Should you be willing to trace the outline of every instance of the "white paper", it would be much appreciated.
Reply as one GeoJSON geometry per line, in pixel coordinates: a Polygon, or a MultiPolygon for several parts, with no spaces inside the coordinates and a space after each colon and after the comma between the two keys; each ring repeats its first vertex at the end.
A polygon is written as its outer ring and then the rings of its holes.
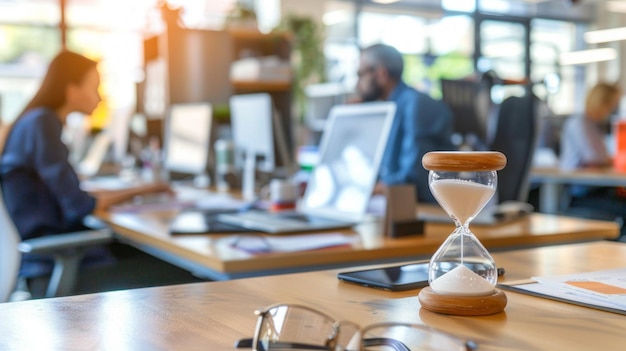
{"type": "Polygon", "coordinates": [[[599,271],[566,275],[537,277],[531,278],[539,284],[530,284],[515,286],[518,288],[546,295],[582,303],[617,309],[626,311],[626,268],[599,271]]]}
{"type": "Polygon", "coordinates": [[[358,237],[349,236],[339,233],[316,233],[312,234],[287,236],[270,237],[262,235],[241,235],[225,238],[224,239],[229,241],[229,246],[251,253],[289,252],[313,250],[346,245],[350,245],[358,241],[358,237]]]}

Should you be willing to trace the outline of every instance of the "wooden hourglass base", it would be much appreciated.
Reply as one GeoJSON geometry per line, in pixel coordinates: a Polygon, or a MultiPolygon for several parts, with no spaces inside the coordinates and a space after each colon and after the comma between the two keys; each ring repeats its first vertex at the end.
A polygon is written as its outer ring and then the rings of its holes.
{"type": "Polygon", "coordinates": [[[498,313],[503,311],[507,303],[507,298],[505,293],[499,289],[495,289],[491,295],[479,296],[464,296],[444,295],[435,293],[430,287],[425,287],[420,292],[418,296],[421,306],[426,309],[433,312],[444,314],[463,316],[477,316],[488,315],[498,313]]]}

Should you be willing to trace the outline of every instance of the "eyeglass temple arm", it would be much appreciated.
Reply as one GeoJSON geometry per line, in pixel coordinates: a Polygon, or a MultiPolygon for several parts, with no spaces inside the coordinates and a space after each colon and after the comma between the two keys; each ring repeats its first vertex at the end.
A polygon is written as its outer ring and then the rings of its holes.
{"type": "Polygon", "coordinates": [[[384,345],[392,347],[396,351],[411,351],[405,344],[400,341],[390,338],[368,338],[363,340],[363,344],[365,347],[376,346],[382,346],[384,345]]]}
{"type": "MultiPolygon", "coordinates": [[[[271,349],[292,349],[315,350],[330,350],[328,347],[316,345],[296,343],[286,342],[271,342],[271,349]]],[[[238,339],[235,344],[235,348],[253,348],[253,339],[251,338],[238,339]]]]}
{"type": "MultiPolygon", "coordinates": [[[[379,346],[384,345],[391,346],[396,351],[411,351],[405,344],[397,340],[389,338],[369,338],[364,340],[364,346],[368,347],[371,346],[379,346]]],[[[272,349],[294,349],[317,350],[328,350],[328,347],[308,344],[293,343],[285,342],[272,342],[272,349]]],[[[244,338],[236,341],[235,348],[253,348],[253,338],[244,338]]],[[[467,350],[474,350],[471,346],[467,350]]]]}
{"type": "MultiPolygon", "coordinates": [[[[388,338],[368,338],[363,341],[365,347],[386,345],[392,347],[396,351],[411,351],[405,344],[400,341],[394,339],[388,338]]],[[[466,350],[469,351],[478,350],[478,344],[471,340],[465,342],[464,345],[466,350]]]]}

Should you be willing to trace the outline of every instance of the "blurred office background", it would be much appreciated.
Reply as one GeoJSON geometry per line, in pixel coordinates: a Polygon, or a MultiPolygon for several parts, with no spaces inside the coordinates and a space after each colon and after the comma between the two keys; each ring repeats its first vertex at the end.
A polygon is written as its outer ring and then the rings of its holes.
{"type": "MultiPolygon", "coordinates": [[[[306,107],[294,108],[298,92],[311,83],[333,82],[348,94],[355,87],[359,48],[379,41],[394,45],[406,56],[405,79],[411,84],[439,99],[442,95],[439,79],[460,79],[493,69],[501,78],[522,83],[496,86],[491,92],[492,101],[499,102],[512,95],[523,95],[530,81],[534,93],[548,105],[550,118],[557,119],[581,110],[586,89],[600,79],[618,81],[625,66],[626,47],[621,40],[626,36],[617,32],[607,38],[595,37],[587,32],[623,27],[626,22],[626,1],[622,0],[331,0],[317,1],[297,0],[0,0],[0,115],[3,121],[13,120],[37,88],[49,61],[63,46],[100,61],[103,102],[89,121],[93,129],[104,128],[118,111],[142,113],[153,119],[162,118],[169,102],[177,102],[174,93],[179,88],[166,84],[168,71],[179,69],[172,52],[164,52],[162,39],[150,41],[163,35],[169,26],[162,16],[162,6],[180,10],[180,19],[174,22],[190,31],[224,31],[238,6],[254,9],[257,17],[254,30],[266,35],[285,23],[286,18],[305,18],[316,26],[324,56],[321,73],[292,84],[240,84],[218,80],[192,87],[189,91],[207,90],[197,98],[215,98],[214,104],[227,106],[226,96],[237,93],[263,91],[270,92],[282,104],[292,147],[303,143],[294,130],[305,122],[306,107]]],[[[231,49],[210,48],[198,54],[188,50],[184,64],[198,66],[201,74],[212,75],[211,66],[230,64],[255,53],[257,47],[242,49],[236,42],[231,49]],[[226,64],[217,58],[228,57],[226,64]]],[[[316,60],[300,56],[292,43],[286,51],[279,46],[272,49],[278,57],[293,64],[316,60]]],[[[179,41],[170,38],[169,46],[179,41]]],[[[240,42],[250,39],[239,35],[240,42]]]]}

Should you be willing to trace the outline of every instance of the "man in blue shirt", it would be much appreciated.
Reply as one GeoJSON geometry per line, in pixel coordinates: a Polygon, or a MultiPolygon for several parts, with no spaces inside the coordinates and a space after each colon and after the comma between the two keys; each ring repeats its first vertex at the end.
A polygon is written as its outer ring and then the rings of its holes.
{"type": "Polygon", "coordinates": [[[453,119],[451,111],[445,103],[433,99],[427,95],[412,88],[402,81],[403,63],[402,55],[393,47],[381,43],[362,49],[358,73],[357,91],[362,102],[382,100],[395,101],[397,110],[379,172],[381,182],[388,185],[397,184],[415,184],[418,202],[435,202],[428,185],[428,172],[423,168],[421,161],[424,154],[430,151],[443,151],[456,149],[451,140],[453,132],[453,119]]]}

